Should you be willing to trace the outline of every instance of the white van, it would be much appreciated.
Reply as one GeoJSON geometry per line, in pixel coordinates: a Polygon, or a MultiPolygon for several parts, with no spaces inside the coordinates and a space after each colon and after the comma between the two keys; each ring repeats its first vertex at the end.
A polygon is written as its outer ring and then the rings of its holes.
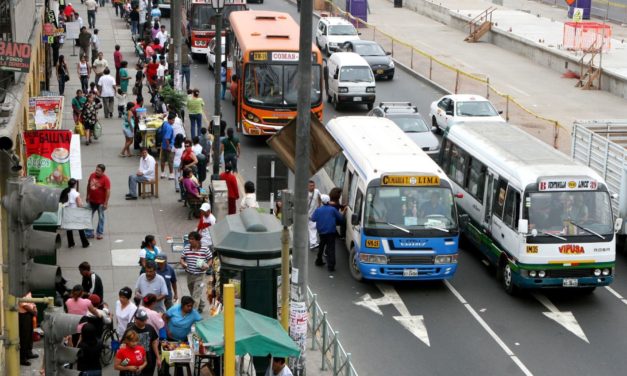
{"type": "Polygon", "coordinates": [[[328,17],[323,15],[319,20],[316,30],[315,41],[317,45],[326,56],[330,55],[335,52],[340,51],[344,43],[349,41],[360,40],[359,33],[352,23],[340,17],[328,17]]]}
{"type": "Polygon", "coordinates": [[[375,79],[372,70],[366,60],[358,54],[351,52],[338,52],[333,54],[327,59],[324,73],[328,102],[333,103],[335,109],[344,104],[365,104],[369,110],[372,110],[375,99],[375,79]]]}

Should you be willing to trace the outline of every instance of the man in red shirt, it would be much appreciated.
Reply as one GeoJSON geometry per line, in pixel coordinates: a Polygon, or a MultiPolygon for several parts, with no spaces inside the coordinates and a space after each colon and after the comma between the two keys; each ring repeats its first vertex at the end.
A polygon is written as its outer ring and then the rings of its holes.
{"type": "Polygon", "coordinates": [[[228,214],[236,214],[236,202],[239,197],[239,190],[238,186],[237,177],[232,172],[232,166],[228,162],[225,167],[225,172],[220,174],[220,180],[224,180],[226,182],[228,194],[228,214]]]}
{"type": "Polygon", "coordinates": [[[120,79],[120,74],[119,72],[121,67],[121,63],[123,59],[123,55],[120,51],[120,45],[115,45],[115,50],[113,54],[114,58],[114,63],[116,71],[116,75],[115,77],[116,81],[116,85],[120,85],[121,84],[120,79]]]}
{"type": "MultiPolygon", "coordinates": [[[[110,195],[110,190],[111,186],[109,178],[104,174],[105,170],[105,164],[98,164],[95,171],[90,176],[88,180],[86,201],[89,203],[93,213],[98,211],[98,222],[96,234],[96,239],[102,239],[104,231],[105,217],[104,212],[107,208],[110,195]]],[[[93,230],[85,230],[86,234],[88,238],[94,238],[93,230]]]]}

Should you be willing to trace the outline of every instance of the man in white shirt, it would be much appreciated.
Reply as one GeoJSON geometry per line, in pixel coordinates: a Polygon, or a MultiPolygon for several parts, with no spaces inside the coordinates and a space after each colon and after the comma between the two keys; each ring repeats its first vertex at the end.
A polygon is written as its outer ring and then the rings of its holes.
{"type": "Polygon", "coordinates": [[[167,69],[167,65],[165,61],[165,59],[161,58],[159,67],[157,69],[157,78],[159,82],[165,82],[165,77],[167,69]]]}
{"type": "Polygon", "coordinates": [[[99,30],[94,28],[93,33],[90,41],[91,47],[91,53],[92,59],[91,63],[93,64],[97,57],[100,50],[100,44],[99,35],[98,37],[99,30]]]}
{"type": "MultiPolygon", "coordinates": [[[[308,184],[308,218],[311,218],[314,212],[320,205],[320,199],[321,195],[319,190],[316,187],[314,182],[310,180],[308,184]]],[[[316,225],[317,224],[309,219],[308,227],[309,237],[309,245],[312,250],[319,246],[316,225]]]]}
{"type": "Polygon", "coordinates": [[[107,60],[103,58],[103,52],[99,50],[98,54],[98,58],[92,62],[92,70],[95,74],[95,81],[97,85],[100,85],[99,81],[103,74],[105,69],[108,68],[108,64],[107,60]]]}
{"type": "Polygon", "coordinates": [[[100,78],[98,85],[100,86],[100,93],[103,103],[105,118],[109,117],[113,117],[114,99],[116,91],[116,82],[114,77],[110,75],[110,71],[109,68],[105,68],[103,73],[105,74],[100,78]]]}
{"type": "Polygon", "coordinates": [[[184,137],[186,133],[183,123],[183,122],[179,116],[177,115],[174,122],[173,127],[172,125],[174,136],[175,140],[178,134],[182,134],[184,137]]]}
{"type": "Polygon", "coordinates": [[[126,200],[137,200],[137,186],[139,182],[144,182],[151,181],[155,179],[155,169],[156,161],[152,156],[148,154],[147,148],[143,147],[141,150],[141,158],[139,164],[139,168],[137,172],[133,175],[129,175],[128,183],[129,185],[129,192],[126,196],[126,200]]]}
{"type": "Polygon", "coordinates": [[[85,0],[84,4],[87,11],[89,28],[91,29],[95,28],[96,20],[96,14],[98,7],[98,3],[94,0],[85,0]]]}
{"type": "Polygon", "coordinates": [[[161,25],[160,30],[156,35],[156,38],[159,39],[159,44],[164,48],[169,39],[169,35],[167,31],[166,32],[166,27],[165,25],[161,25]]]}
{"type": "Polygon", "coordinates": [[[268,367],[266,371],[265,376],[294,376],[289,368],[285,363],[285,358],[274,357],[276,358],[272,358],[272,363],[268,367]]]}

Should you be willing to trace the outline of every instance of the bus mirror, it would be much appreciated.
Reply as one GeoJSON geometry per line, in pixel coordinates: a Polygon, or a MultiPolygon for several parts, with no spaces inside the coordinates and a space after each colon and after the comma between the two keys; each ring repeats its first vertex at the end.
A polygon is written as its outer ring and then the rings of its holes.
{"type": "Polygon", "coordinates": [[[470,221],[469,215],[467,214],[460,214],[459,217],[459,223],[461,227],[463,227],[467,226],[470,221]]]}
{"type": "Polygon", "coordinates": [[[338,78],[338,73],[336,73],[333,75],[333,79],[337,80],[338,78]]]}
{"type": "Polygon", "coordinates": [[[617,193],[611,193],[611,198],[614,200],[618,200],[619,196],[617,193]]]}
{"type": "Polygon", "coordinates": [[[518,224],[518,232],[522,234],[527,234],[529,231],[529,224],[527,219],[519,219],[518,224]]]}
{"type": "Polygon", "coordinates": [[[463,193],[456,193],[455,196],[456,198],[460,199],[464,197],[463,193]]]}
{"type": "Polygon", "coordinates": [[[359,218],[358,214],[354,213],[351,216],[351,224],[355,226],[359,225],[359,218]]]}
{"type": "Polygon", "coordinates": [[[620,232],[622,228],[623,223],[623,219],[619,217],[619,218],[616,219],[614,224],[614,228],[616,232],[620,232]]]}
{"type": "Polygon", "coordinates": [[[532,237],[536,237],[538,234],[538,230],[536,229],[532,229],[531,232],[532,237]]]}

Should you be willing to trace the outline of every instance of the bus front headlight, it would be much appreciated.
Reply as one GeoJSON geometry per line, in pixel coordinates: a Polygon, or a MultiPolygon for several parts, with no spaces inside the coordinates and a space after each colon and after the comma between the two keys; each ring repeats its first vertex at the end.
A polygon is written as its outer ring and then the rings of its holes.
{"type": "Polygon", "coordinates": [[[338,87],[338,92],[341,93],[348,93],[348,87],[338,87]]]}
{"type": "Polygon", "coordinates": [[[360,260],[362,263],[379,264],[387,264],[387,257],[384,255],[376,255],[370,254],[360,253],[359,258],[360,256],[360,260]]]}
{"type": "Polygon", "coordinates": [[[610,274],[610,269],[606,268],[605,267],[602,271],[602,275],[605,276],[611,275],[610,274]]]}
{"type": "Polygon", "coordinates": [[[457,263],[457,255],[437,255],[439,256],[435,256],[434,263],[435,264],[453,264],[457,263]]]}

